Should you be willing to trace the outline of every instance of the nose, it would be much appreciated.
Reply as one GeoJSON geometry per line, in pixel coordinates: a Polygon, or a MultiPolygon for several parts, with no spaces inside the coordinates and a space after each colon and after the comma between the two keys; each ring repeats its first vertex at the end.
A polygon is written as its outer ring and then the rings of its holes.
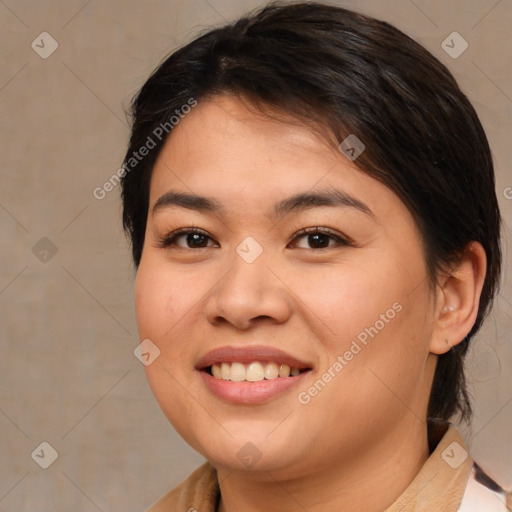
{"type": "Polygon", "coordinates": [[[276,276],[275,272],[271,272],[264,259],[260,258],[249,264],[236,254],[231,268],[227,273],[211,291],[205,303],[205,315],[211,324],[217,326],[228,324],[239,330],[247,330],[262,322],[278,324],[286,322],[291,313],[291,301],[285,285],[276,276]]]}

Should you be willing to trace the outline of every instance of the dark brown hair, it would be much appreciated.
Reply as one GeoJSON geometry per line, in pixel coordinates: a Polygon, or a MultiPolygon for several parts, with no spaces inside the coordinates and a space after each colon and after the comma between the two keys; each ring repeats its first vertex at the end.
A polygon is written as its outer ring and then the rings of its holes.
{"type": "Polygon", "coordinates": [[[487,255],[487,271],[475,324],[465,340],[439,357],[428,410],[429,418],[448,419],[457,412],[469,420],[471,409],[465,385],[463,361],[471,339],[479,328],[492,302],[499,280],[501,262],[500,241],[500,217],[495,190],[493,163],[485,133],[474,109],[446,67],[419,44],[389,24],[342,8],[316,3],[273,3],[234,22],[209,31],[170,55],[150,76],[132,103],[132,131],[122,179],[123,225],[131,241],[134,264],[138,267],[142,253],[149,202],[149,186],[153,165],[166,138],[183,116],[184,106],[218,94],[234,94],[270,115],[280,111],[317,127],[322,127],[340,143],[350,134],[355,134],[367,148],[355,162],[361,170],[385,184],[397,194],[411,211],[421,232],[431,283],[435,285],[439,270],[452,267],[472,240],[481,243],[487,255]],[[152,149],[132,168],[126,166],[135,153],[151,139],[152,149]]]}

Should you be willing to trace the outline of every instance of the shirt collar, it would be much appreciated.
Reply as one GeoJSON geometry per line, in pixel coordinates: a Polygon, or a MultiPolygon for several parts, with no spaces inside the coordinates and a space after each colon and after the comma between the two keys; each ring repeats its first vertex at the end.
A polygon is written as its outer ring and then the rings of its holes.
{"type": "Polygon", "coordinates": [[[407,488],[399,497],[385,512],[456,512],[459,508],[470,474],[473,463],[469,456],[464,442],[455,426],[445,422],[434,422],[429,425],[429,444],[433,450],[430,456],[418,474],[407,488]]]}

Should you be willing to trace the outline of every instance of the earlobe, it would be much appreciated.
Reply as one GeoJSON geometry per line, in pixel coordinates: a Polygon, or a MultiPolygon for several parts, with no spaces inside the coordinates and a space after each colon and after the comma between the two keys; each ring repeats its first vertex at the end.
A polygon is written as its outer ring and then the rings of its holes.
{"type": "Polygon", "coordinates": [[[449,274],[443,277],[437,289],[436,325],[430,346],[430,352],[438,355],[446,353],[454,346],[461,342],[471,330],[477,318],[480,298],[485,278],[487,260],[485,252],[481,244],[477,242],[471,242],[464,251],[457,266],[450,270],[449,274]]]}

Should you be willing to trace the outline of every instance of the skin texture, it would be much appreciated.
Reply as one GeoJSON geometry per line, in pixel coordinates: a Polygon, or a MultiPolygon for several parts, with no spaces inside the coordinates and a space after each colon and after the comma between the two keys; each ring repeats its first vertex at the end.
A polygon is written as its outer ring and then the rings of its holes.
{"type": "Polygon", "coordinates": [[[428,457],[426,410],[437,357],[464,338],[475,320],[485,270],[485,254],[479,244],[470,244],[458,267],[440,278],[434,290],[428,280],[420,235],[411,213],[390,189],[364,173],[307,126],[296,121],[284,123],[265,117],[233,97],[223,96],[200,102],[174,129],[159,156],[152,175],[146,237],[135,289],[136,312],[140,339],[150,338],[162,353],[146,370],[147,378],[161,408],[181,436],[217,468],[221,487],[220,511],[299,510],[381,511],[391,504],[410,483],[428,457]],[[258,344],[279,348],[313,367],[297,387],[258,405],[236,405],[219,399],[209,391],[195,366],[204,353],[222,346],[244,346],[258,344]],[[322,191],[333,187],[366,204],[372,215],[350,206],[320,206],[276,216],[270,214],[275,203],[300,192],[322,191]],[[402,307],[307,405],[299,402],[298,394],[313,385],[364,330],[374,325],[396,303],[402,307]],[[158,199],[169,190],[206,196],[219,202],[224,209],[216,214],[175,206],[151,210],[158,199]],[[186,235],[162,249],[158,241],[179,228],[195,226],[206,232],[206,248],[188,247],[186,235]],[[328,228],[350,244],[323,237],[327,248],[317,248],[307,234],[293,240],[301,228],[328,228]],[[254,238],[264,251],[253,263],[246,263],[235,250],[248,235],[254,238]],[[256,446],[262,458],[249,469],[236,454],[249,442],[256,446]]]}

